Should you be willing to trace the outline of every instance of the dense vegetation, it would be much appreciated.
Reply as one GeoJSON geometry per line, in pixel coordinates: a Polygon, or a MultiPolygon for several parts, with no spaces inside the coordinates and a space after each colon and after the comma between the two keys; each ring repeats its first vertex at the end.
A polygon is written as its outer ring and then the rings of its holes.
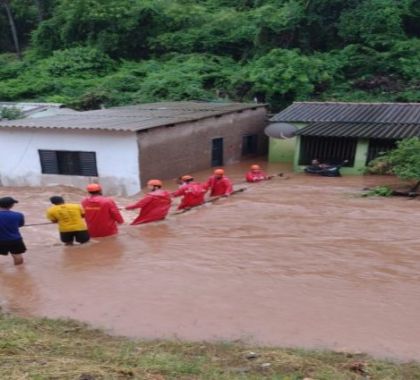
{"type": "Polygon", "coordinates": [[[294,100],[419,101],[420,94],[420,0],[0,0],[0,100],[37,100],[63,102],[77,108],[96,108],[102,104],[111,105],[162,100],[256,100],[268,102],[274,111],[294,100]]]}
{"type": "Polygon", "coordinates": [[[414,137],[415,138],[405,139],[397,142],[397,148],[385,153],[370,163],[367,169],[368,173],[375,174],[393,174],[405,181],[411,182],[413,186],[411,187],[410,191],[414,193],[417,192],[420,187],[420,138],[414,137]]]}

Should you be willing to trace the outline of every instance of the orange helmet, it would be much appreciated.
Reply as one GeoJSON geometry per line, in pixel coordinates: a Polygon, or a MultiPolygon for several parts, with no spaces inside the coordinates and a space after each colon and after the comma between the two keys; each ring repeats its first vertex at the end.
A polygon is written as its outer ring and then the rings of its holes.
{"type": "Polygon", "coordinates": [[[89,192],[97,192],[102,191],[102,188],[100,184],[96,183],[92,183],[88,185],[86,189],[89,192]]]}
{"type": "Polygon", "coordinates": [[[152,179],[147,182],[147,186],[157,186],[162,187],[162,185],[163,185],[161,181],[157,179],[152,179]]]}
{"type": "Polygon", "coordinates": [[[182,182],[183,181],[187,181],[195,179],[190,175],[185,175],[181,177],[182,182]]]}
{"type": "Polygon", "coordinates": [[[256,164],[255,164],[250,167],[252,171],[253,170],[261,170],[260,166],[256,164]]]}
{"type": "Polygon", "coordinates": [[[215,170],[214,171],[214,175],[221,176],[225,175],[224,174],[224,169],[217,169],[215,170]]]}

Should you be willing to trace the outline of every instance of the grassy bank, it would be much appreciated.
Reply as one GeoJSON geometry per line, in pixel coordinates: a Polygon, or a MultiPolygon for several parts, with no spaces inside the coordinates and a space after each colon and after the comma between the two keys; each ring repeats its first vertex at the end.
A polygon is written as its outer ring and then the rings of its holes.
{"type": "Polygon", "coordinates": [[[157,341],[151,342],[137,341],[109,336],[100,331],[90,329],[78,322],[41,319],[22,319],[7,315],[0,315],[0,379],[75,379],[79,380],[114,379],[148,379],[152,380],[173,379],[271,379],[294,380],[308,378],[320,380],[361,379],[371,379],[408,380],[420,379],[420,364],[396,364],[372,359],[364,355],[326,352],[314,352],[299,350],[249,347],[237,344],[218,344],[157,341]]]}

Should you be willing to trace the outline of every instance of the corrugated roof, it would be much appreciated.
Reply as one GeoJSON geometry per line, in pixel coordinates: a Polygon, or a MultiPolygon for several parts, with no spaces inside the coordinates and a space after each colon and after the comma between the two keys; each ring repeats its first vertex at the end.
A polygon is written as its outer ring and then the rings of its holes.
{"type": "Polygon", "coordinates": [[[16,108],[20,110],[26,117],[30,117],[35,114],[41,113],[48,110],[56,110],[58,114],[62,106],[62,105],[58,103],[45,103],[23,102],[0,102],[0,108],[16,108]]]}
{"type": "Polygon", "coordinates": [[[420,103],[357,103],[335,102],[296,102],[273,117],[270,121],[285,122],[350,122],[383,123],[397,123],[420,124],[420,103]]]}
{"type": "Polygon", "coordinates": [[[388,123],[351,123],[329,122],[318,122],[316,123],[312,123],[297,132],[296,135],[307,136],[340,137],[378,138],[385,139],[398,139],[414,137],[420,137],[420,124],[388,123]]]}
{"type": "Polygon", "coordinates": [[[265,107],[265,104],[227,103],[180,102],[166,102],[164,103],[155,103],[111,108],[107,109],[72,113],[63,115],[57,115],[49,117],[43,117],[35,119],[27,119],[4,121],[0,121],[0,127],[43,128],[84,129],[122,131],[130,131],[134,132],[156,127],[175,124],[202,119],[253,108],[265,107]]]}

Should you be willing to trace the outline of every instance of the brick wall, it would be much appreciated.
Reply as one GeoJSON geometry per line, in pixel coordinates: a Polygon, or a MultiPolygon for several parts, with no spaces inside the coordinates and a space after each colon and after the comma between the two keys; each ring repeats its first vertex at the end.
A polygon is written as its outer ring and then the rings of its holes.
{"type": "Polygon", "coordinates": [[[266,125],[266,110],[263,106],[253,109],[249,109],[187,123],[176,124],[172,126],[160,127],[138,132],[139,160],[142,187],[150,178],[170,179],[186,173],[211,168],[212,138],[224,138],[224,164],[226,165],[238,162],[242,159],[242,139],[243,135],[258,134],[258,154],[263,156],[267,151],[267,139],[263,132],[266,125]]]}

